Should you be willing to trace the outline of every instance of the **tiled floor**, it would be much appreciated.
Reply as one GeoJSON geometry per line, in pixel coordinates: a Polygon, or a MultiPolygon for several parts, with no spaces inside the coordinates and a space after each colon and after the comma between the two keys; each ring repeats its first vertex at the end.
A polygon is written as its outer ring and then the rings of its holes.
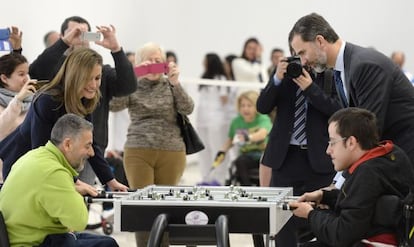
{"type": "MultiPolygon", "coordinates": [[[[186,170],[180,183],[180,185],[194,185],[202,179],[200,175],[196,163],[192,163],[188,165],[186,170]]],[[[118,241],[119,246],[124,247],[136,247],[134,233],[124,232],[115,232],[111,235],[118,241]]],[[[248,247],[253,246],[252,239],[251,235],[247,234],[230,234],[230,245],[237,247],[248,247]]],[[[96,222],[91,209],[91,215],[90,222],[96,222]]],[[[100,228],[93,231],[97,233],[103,234],[102,229],[100,228]]],[[[99,211],[99,205],[97,210],[99,211]]]]}
{"type": "MultiPolygon", "coordinates": [[[[231,234],[230,237],[230,245],[236,247],[249,247],[253,246],[252,242],[251,237],[250,235],[240,234],[231,234]]],[[[136,246],[135,242],[135,238],[133,233],[114,233],[112,236],[116,239],[120,247],[134,247],[136,246]]],[[[183,247],[185,246],[177,245],[172,245],[171,246],[179,247],[183,247]]],[[[212,247],[210,246],[205,246],[208,247],[212,247]]]]}

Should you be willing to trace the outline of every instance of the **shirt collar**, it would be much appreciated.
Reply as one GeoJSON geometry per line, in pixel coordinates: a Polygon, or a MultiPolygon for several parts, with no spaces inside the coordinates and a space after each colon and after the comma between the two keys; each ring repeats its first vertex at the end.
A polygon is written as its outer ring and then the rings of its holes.
{"type": "Polygon", "coordinates": [[[344,53],[346,42],[344,41],[343,40],[339,51],[337,56],[336,63],[334,69],[335,70],[339,71],[344,72],[344,61],[343,56],[344,58],[344,53]]]}

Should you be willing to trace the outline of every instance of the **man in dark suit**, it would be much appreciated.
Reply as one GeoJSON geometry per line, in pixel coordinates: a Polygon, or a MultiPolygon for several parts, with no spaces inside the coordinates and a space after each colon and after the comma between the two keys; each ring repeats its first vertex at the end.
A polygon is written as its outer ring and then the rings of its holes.
{"type": "MultiPolygon", "coordinates": [[[[273,127],[269,135],[269,139],[260,168],[260,180],[261,186],[285,187],[293,187],[293,195],[300,195],[307,191],[313,191],[315,188],[329,186],[335,173],[330,158],[325,152],[328,140],[327,121],[333,113],[341,108],[332,79],[332,71],[325,73],[315,74],[315,78],[311,77],[312,72],[302,69],[302,74],[294,78],[286,74],[288,63],[285,59],[280,62],[276,71],[265,88],[261,93],[257,102],[257,110],[262,113],[269,113],[276,107],[277,112],[273,127]],[[303,92],[305,108],[304,138],[297,140],[295,133],[297,118],[296,110],[297,100],[299,92],[303,92]]],[[[296,228],[306,225],[292,218],[276,236],[276,246],[296,246],[298,241],[296,234],[296,228]]]]}
{"type": "Polygon", "coordinates": [[[387,57],[379,52],[369,48],[365,48],[343,41],[324,18],[318,14],[312,13],[301,18],[296,22],[289,35],[289,43],[305,64],[311,66],[317,71],[322,71],[327,68],[334,68],[338,73],[337,80],[343,85],[337,84],[338,94],[341,90],[345,97],[343,103],[345,107],[350,106],[365,108],[375,113],[378,120],[378,126],[380,139],[390,139],[407,153],[414,165],[414,88],[401,70],[387,57]]]}

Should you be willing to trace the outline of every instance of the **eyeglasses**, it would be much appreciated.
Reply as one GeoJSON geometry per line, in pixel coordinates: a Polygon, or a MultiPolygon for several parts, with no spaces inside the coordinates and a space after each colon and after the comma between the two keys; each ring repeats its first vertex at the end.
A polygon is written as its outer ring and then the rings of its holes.
{"type": "Polygon", "coordinates": [[[336,143],[347,140],[348,138],[349,137],[345,137],[341,138],[337,140],[332,140],[328,141],[328,145],[329,147],[333,147],[336,143]]]}

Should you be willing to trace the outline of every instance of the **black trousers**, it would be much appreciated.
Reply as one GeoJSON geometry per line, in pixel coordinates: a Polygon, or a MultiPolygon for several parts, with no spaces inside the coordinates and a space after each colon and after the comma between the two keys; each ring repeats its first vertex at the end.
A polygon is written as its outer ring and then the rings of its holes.
{"type": "Polygon", "coordinates": [[[237,169],[236,170],[236,174],[240,180],[240,184],[243,186],[250,186],[254,183],[250,180],[249,171],[251,171],[251,169],[258,169],[259,167],[259,160],[256,159],[247,154],[240,154],[242,155],[238,156],[234,163],[237,169]]]}

